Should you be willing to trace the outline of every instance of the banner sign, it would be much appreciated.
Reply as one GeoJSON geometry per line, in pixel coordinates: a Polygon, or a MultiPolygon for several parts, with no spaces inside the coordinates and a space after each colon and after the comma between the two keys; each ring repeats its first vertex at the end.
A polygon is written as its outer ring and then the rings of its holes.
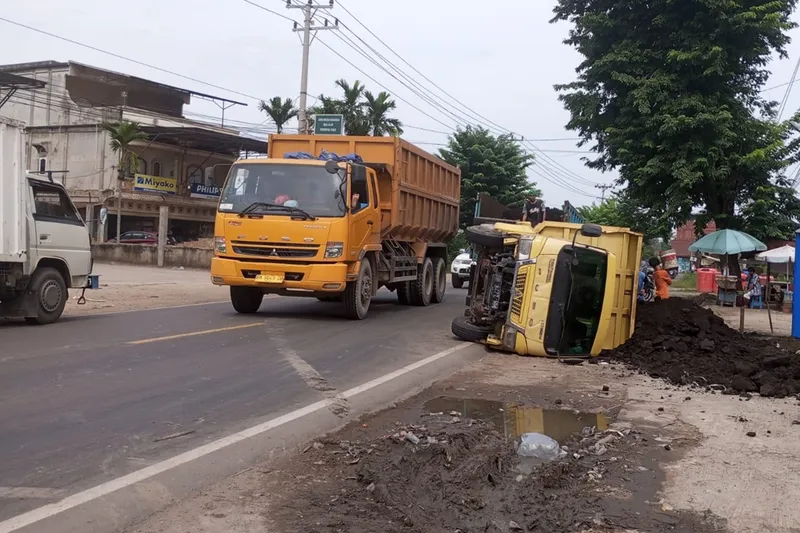
{"type": "Polygon", "coordinates": [[[134,174],[133,190],[140,192],[150,192],[175,195],[177,192],[177,179],[175,178],[153,176],[142,174],[134,174]]]}

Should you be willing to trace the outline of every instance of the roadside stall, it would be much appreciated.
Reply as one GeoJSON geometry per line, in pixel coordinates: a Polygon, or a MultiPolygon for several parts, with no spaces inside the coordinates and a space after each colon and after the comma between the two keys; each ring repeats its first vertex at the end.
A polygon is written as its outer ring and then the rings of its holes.
{"type": "MultiPolygon", "coordinates": [[[[689,251],[707,253],[722,256],[722,273],[716,276],[715,280],[718,288],[718,304],[735,306],[739,296],[744,295],[739,277],[730,275],[728,264],[728,258],[732,255],[739,255],[746,252],[765,251],[768,247],[756,238],[746,233],[734,230],[725,229],[708,234],[689,246],[689,251]]],[[[744,331],[744,306],[740,306],[740,331],[744,331]]]]}
{"type": "Polygon", "coordinates": [[[770,326],[770,330],[774,333],[771,312],[772,304],[777,301],[781,303],[781,309],[785,312],[791,312],[792,300],[792,292],[788,283],[790,269],[793,265],[795,258],[795,248],[786,244],[785,246],[771,250],[764,251],[755,256],[756,260],[765,262],[767,266],[765,303],[768,313],[770,326]],[[773,281],[771,274],[771,267],[773,264],[784,265],[786,277],[786,282],[777,281],[773,281]]]}

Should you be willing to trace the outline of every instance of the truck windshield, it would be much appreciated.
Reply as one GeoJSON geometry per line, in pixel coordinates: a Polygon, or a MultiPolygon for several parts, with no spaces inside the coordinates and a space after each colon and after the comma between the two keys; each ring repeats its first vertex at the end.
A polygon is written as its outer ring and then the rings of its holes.
{"type": "Polygon", "coordinates": [[[574,255],[572,246],[565,246],[558,255],[556,270],[553,282],[552,295],[547,318],[547,325],[544,343],[546,351],[551,355],[589,355],[598,331],[604,296],[608,262],[607,255],[599,251],[575,246],[574,255]]]}
{"type": "Polygon", "coordinates": [[[251,206],[250,213],[261,215],[287,215],[286,207],[298,208],[314,217],[341,217],[345,215],[345,204],[340,191],[341,180],[338,175],[328,173],[323,166],[305,165],[267,164],[241,164],[233,166],[223,189],[219,205],[219,211],[239,213],[251,206]]]}

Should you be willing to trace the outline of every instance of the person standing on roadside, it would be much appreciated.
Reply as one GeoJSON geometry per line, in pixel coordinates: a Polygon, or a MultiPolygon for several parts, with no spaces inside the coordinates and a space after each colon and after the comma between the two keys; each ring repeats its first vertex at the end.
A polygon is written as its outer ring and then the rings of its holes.
{"type": "Polygon", "coordinates": [[[656,287],[656,300],[669,299],[669,287],[672,283],[672,279],[668,271],[662,267],[660,258],[655,257],[651,257],[648,262],[654,270],[654,274],[653,275],[656,287]]]}

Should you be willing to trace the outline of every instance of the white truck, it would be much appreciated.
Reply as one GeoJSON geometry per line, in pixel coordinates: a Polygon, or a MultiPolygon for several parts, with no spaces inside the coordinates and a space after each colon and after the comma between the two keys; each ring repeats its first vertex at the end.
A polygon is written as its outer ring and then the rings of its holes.
{"type": "Polygon", "coordinates": [[[0,116],[0,318],[23,318],[34,324],[49,324],[59,319],[69,298],[68,289],[97,288],[97,278],[91,275],[92,262],[89,232],[63,185],[43,175],[27,172],[25,166],[24,125],[0,116]]]}

